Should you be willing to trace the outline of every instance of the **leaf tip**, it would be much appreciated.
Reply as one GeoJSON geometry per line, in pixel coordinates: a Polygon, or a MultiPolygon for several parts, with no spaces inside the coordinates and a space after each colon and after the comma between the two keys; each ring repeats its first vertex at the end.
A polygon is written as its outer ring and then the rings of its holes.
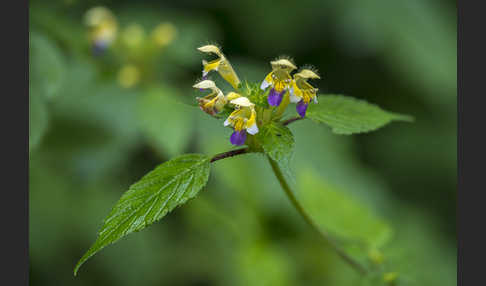
{"type": "Polygon", "coordinates": [[[76,277],[79,269],[81,265],[83,263],[79,264],[81,263],[79,261],[74,268],[73,272],[73,276],[76,277]]]}
{"type": "Polygon", "coordinates": [[[93,254],[94,253],[89,253],[89,251],[82,256],[84,257],[81,257],[75,266],[73,270],[73,275],[76,277],[78,273],[78,272],[81,267],[93,254]]]}

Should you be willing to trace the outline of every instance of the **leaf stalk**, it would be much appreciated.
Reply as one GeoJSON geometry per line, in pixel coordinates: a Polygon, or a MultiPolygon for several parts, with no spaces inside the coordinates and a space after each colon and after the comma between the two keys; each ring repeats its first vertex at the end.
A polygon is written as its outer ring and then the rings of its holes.
{"type": "Polygon", "coordinates": [[[229,151],[217,154],[211,158],[210,162],[212,163],[216,161],[230,157],[247,153],[249,153],[249,148],[247,147],[245,148],[243,148],[229,151]]]}
{"type": "Polygon", "coordinates": [[[286,126],[287,125],[295,121],[297,121],[303,119],[302,117],[295,117],[291,118],[282,122],[282,125],[286,126]]]}

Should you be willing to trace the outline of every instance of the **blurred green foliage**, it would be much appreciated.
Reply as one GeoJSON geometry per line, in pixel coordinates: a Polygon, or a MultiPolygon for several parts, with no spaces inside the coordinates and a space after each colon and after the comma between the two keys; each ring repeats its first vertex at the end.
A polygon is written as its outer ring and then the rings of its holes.
{"type": "Polygon", "coordinates": [[[156,2],[54,0],[50,1],[30,1],[30,146],[30,280],[33,285],[377,285],[396,276],[396,285],[456,285],[455,219],[456,215],[456,53],[455,2],[434,0],[386,1],[281,1],[219,1],[206,2],[183,0],[170,4],[156,2]],[[197,198],[144,231],[130,236],[105,250],[87,263],[76,278],[71,275],[74,265],[94,239],[103,219],[128,187],[157,165],[179,154],[193,152],[211,155],[231,149],[228,139],[231,131],[193,106],[198,92],[190,87],[200,75],[201,57],[195,48],[212,41],[219,43],[242,80],[261,81],[269,70],[268,61],[281,54],[291,55],[298,64],[312,63],[323,76],[318,87],[322,93],[345,94],[378,104],[384,109],[414,115],[415,123],[390,125],[376,132],[350,137],[333,134],[329,128],[307,121],[298,121],[288,127],[294,133],[295,149],[290,166],[299,195],[322,226],[339,236],[360,236],[380,249],[375,252],[371,249],[360,255],[375,267],[376,273],[364,280],[313,234],[287,200],[263,155],[250,154],[216,162],[212,167],[210,182],[197,198]],[[93,56],[83,16],[88,9],[99,4],[110,8],[118,20],[118,40],[101,56],[93,56]],[[171,23],[176,31],[168,45],[155,49],[152,34],[160,23],[171,23]],[[120,71],[133,66],[138,74],[128,86],[120,71]],[[131,46],[123,38],[133,39],[133,25],[142,29],[142,41],[131,46]]]}

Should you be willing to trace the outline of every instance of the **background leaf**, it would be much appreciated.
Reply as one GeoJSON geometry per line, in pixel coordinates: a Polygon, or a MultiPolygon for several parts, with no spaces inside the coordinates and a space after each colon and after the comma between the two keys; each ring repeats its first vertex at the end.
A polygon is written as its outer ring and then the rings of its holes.
{"type": "MultiPolygon", "coordinates": [[[[42,98],[38,95],[31,94],[29,97],[29,153],[39,144],[47,128],[48,122],[48,115],[46,105],[42,98]]],[[[29,91],[32,93],[32,90],[29,91]]]]}
{"type": "MultiPolygon", "coordinates": [[[[143,143],[137,126],[136,107],[139,94],[135,90],[121,89],[117,84],[89,81],[90,73],[88,67],[79,67],[75,70],[70,69],[66,76],[70,78],[78,75],[80,82],[62,87],[63,95],[50,102],[49,109],[49,127],[51,131],[47,134],[43,148],[48,153],[50,158],[64,158],[71,176],[84,180],[96,181],[111,172],[117,172],[126,168],[127,161],[130,155],[143,143]],[[79,87],[84,83],[83,88],[79,87]]],[[[149,170],[146,169],[132,177],[132,182],[149,170]]],[[[160,159],[154,162],[160,162],[160,159]]]]}
{"type": "Polygon", "coordinates": [[[132,185],[116,204],[106,219],[97,239],[94,244],[79,261],[74,270],[75,275],[82,264],[88,259],[106,246],[135,231],[139,231],[163,217],[170,211],[194,197],[206,184],[209,176],[210,166],[210,158],[204,155],[198,154],[185,154],[162,164],[146,175],[138,182],[132,185]]]}
{"type": "Polygon", "coordinates": [[[29,54],[30,52],[29,66],[30,84],[34,86],[46,97],[51,97],[56,96],[64,78],[65,63],[60,50],[55,44],[42,34],[35,32],[30,32],[29,36],[29,54]]]}
{"type": "Polygon", "coordinates": [[[388,225],[371,211],[367,206],[345,192],[321,179],[311,169],[300,171],[298,179],[299,185],[299,199],[306,210],[312,218],[323,231],[329,234],[340,244],[338,245],[360,260],[366,262],[370,250],[381,248],[387,242],[391,236],[391,230],[388,225]]]}
{"type": "Polygon", "coordinates": [[[307,111],[307,117],[317,122],[329,125],[334,133],[348,135],[367,132],[375,130],[393,121],[413,121],[412,117],[394,113],[383,110],[377,106],[355,98],[341,95],[325,95],[319,97],[319,104],[310,104],[307,111]]]}
{"type": "Polygon", "coordinates": [[[155,148],[159,151],[170,156],[178,155],[183,152],[184,148],[188,145],[189,141],[190,133],[193,127],[192,123],[194,108],[183,104],[177,101],[178,97],[180,98],[180,91],[167,87],[162,86],[148,90],[143,96],[139,98],[138,107],[138,117],[141,129],[155,148]]]}

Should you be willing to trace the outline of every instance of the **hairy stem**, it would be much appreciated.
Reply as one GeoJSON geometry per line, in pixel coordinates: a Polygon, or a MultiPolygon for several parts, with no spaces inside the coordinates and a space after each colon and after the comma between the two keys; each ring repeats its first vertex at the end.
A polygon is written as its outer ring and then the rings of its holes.
{"type": "Polygon", "coordinates": [[[319,229],[319,228],[309,216],[304,209],[297,199],[293,192],[290,188],[286,180],[283,175],[281,170],[276,161],[267,156],[268,159],[273,171],[279,182],[282,188],[285,192],[287,196],[295,208],[304,219],[320,236],[322,238],[329,243],[329,244],[336,252],[339,256],[361,274],[366,274],[367,270],[358,262],[344,252],[327,233],[319,229]]]}
{"type": "Polygon", "coordinates": [[[247,153],[249,153],[249,148],[240,148],[242,149],[238,149],[225,152],[217,154],[211,158],[210,162],[212,163],[219,160],[230,157],[247,153]]]}
{"type": "Polygon", "coordinates": [[[295,121],[297,121],[303,119],[302,117],[294,117],[292,118],[291,118],[282,122],[283,125],[285,126],[295,121]]]}

